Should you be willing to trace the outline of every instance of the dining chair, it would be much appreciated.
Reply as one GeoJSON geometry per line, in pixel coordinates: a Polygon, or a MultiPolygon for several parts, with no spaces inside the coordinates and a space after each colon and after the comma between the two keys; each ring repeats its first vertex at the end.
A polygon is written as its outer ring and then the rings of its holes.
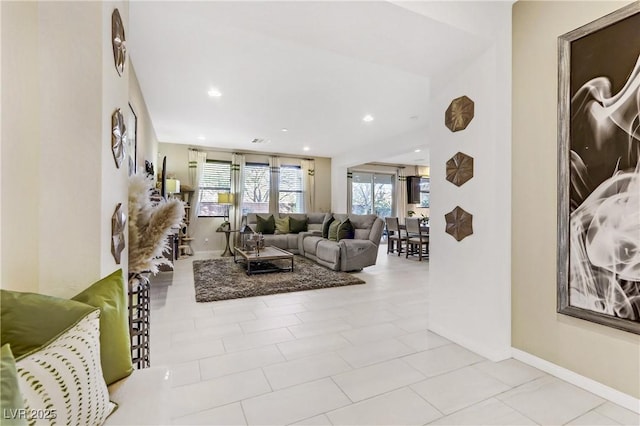
{"type": "Polygon", "coordinates": [[[406,232],[400,229],[399,221],[397,217],[386,217],[385,219],[387,231],[387,237],[388,241],[387,246],[387,254],[394,252],[394,243],[397,243],[397,247],[398,257],[402,253],[403,247],[403,242],[406,247],[406,242],[407,236],[406,232]]]}
{"type": "Polygon", "coordinates": [[[428,232],[424,232],[421,228],[420,223],[420,219],[416,218],[406,218],[405,221],[406,230],[408,235],[407,240],[406,259],[410,255],[418,254],[420,262],[423,257],[428,257],[429,253],[429,237],[428,232]]]}

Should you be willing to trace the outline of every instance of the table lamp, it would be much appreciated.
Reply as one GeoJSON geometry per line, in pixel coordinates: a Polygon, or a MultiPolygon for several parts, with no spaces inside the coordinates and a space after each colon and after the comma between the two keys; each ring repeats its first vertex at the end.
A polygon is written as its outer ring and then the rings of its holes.
{"type": "Polygon", "coordinates": [[[179,193],[180,191],[180,181],[176,179],[166,179],[166,188],[167,194],[172,194],[179,193]]]}
{"type": "Polygon", "coordinates": [[[218,203],[224,205],[226,205],[225,218],[225,222],[229,222],[229,211],[230,207],[229,206],[233,204],[234,200],[234,198],[233,194],[229,193],[219,193],[218,196],[218,203]]]}

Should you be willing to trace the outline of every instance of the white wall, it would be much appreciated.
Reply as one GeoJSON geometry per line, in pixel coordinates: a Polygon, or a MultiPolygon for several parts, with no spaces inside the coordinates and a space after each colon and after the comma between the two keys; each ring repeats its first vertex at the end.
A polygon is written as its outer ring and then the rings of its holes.
{"type": "Polygon", "coordinates": [[[110,253],[111,217],[117,203],[127,201],[126,168],[117,169],[110,149],[111,115],[115,106],[127,107],[127,76],[117,77],[111,56],[111,11],[116,4],[127,26],[127,3],[73,2],[3,3],[2,46],[15,44],[18,48],[8,52],[3,49],[2,111],[4,123],[14,123],[2,130],[4,154],[10,152],[11,156],[3,155],[2,228],[12,230],[2,234],[2,287],[68,297],[121,266],[126,270],[126,251],[121,265],[117,267],[110,253]],[[6,250],[19,241],[17,250],[6,250]]]}
{"type": "MultiPolygon", "coordinates": [[[[2,277],[2,240],[2,226],[0,226],[0,287],[1,289],[2,277]]],[[[2,81],[2,44],[0,41],[0,81],[2,81]]],[[[2,200],[0,196],[0,224],[2,224],[2,217],[3,213],[2,204],[2,200]]],[[[0,134],[0,164],[2,164],[2,137],[0,134]]],[[[0,129],[2,129],[2,102],[0,102],[0,129]]],[[[2,30],[2,9],[0,6],[0,34],[2,30]]],[[[2,173],[0,173],[0,190],[2,190],[2,173]]]]}
{"type": "Polygon", "coordinates": [[[492,360],[510,358],[510,170],[510,38],[510,5],[504,3],[494,18],[502,30],[495,38],[495,44],[478,58],[453,72],[432,89],[431,158],[431,210],[429,300],[429,328],[438,333],[492,360]],[[452,132],[444,125],[445,111],[452,100],[464,94],[475,102],[475,117],[464,131],[452,132]],[[474,158],[474,177],[459,188],[445,180],[445,162],[460,150],[474,158]],[[459,242],[445,232],[445,214],[453,210],[457,205],[473,215],[473,234],[459,242]]]}
{"type": "Polygon", "coordinates": [[[130,65],[128,58],[123,75],[118,75],[114,64],[113,51],[111,47],[112,32],[111,16],[114,9],[118,8],[126,31],[128,27],[128,2],[100,2],[102,6],[102,126],[101,133],[102,160],[101,201],[101,228],[100,251],[101,255],[100,276],[105,276],[119,268],[128,269],[128,246],[121,252],[121,263],[117,264],[111,252],[112,216],[118,203],[122,203],[123,213],[128,214],[128,158],[124,159],[120,167],[116,167],[111,148],[112,113],[119,107],[125,119],[125,124],[128,125],[129,108],[128,104],[129,94],[129,79],[130,65]]]}
{"type": "Polygon", "coordinates": [[[137,171],[144,170],[146,161],[152,162],[156,171],[158,164],[157,162],[158,142],[154,127],[151,121],[147,106],[138,81],[134,65],[135,58],[130,55],[130,65],[128,70],[129,76],[129,100],[137,116],[137,133],[136,137],[137,143],[137,171]]]}
{"type": "Polygon", "coordinates": [[[39,276],[38,226],[39,222],[39,195],[31,191],[39,186],[39,171],[40,155],[39,144],[33,142],[40,140],[40,127],[32,123],[40,117],[38,83],[39,74],[38,47],[38,3],[1,2],[0,7],[2,14],[1,41],[2,45],[2,168],[2,219],[2,245],[1,284],[2,288],[37,291],[39,276]]]}
{"type": "MultiPolygon", "coordinates": [[[[348,207],[347,172],[349,168],[358,165],[371,162],[385,162],[385,159],[392,158],[400,154],[413,151],[416,146],[420,146],[425,144],[425,140],[429,141],[429,130],[428,125],[414,131],[398,135],[394,138],[371,141],[367,150],[362,150],[362,148],[352,149],[348,149],[341,154],[332,157],[331,162],[331,186],[332,190],[331,207],[331,211],[336,212],[348,212],[348,207]]],[[[425,110],[424,115],[427,116],[430,112],[425,110]]],[[[423,96],[428,97],[430,93],[426,92],[423,96]]],[[[345,141],[345,146],[348,146],[348,141],[345,141]]]]}

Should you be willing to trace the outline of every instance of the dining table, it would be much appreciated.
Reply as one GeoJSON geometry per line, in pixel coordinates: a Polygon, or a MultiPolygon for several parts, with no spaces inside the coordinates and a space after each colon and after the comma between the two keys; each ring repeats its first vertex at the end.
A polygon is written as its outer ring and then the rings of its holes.
{"type": "MultiPolygon", "coordinates": [[[[428,224],[421,224],[420,227],[420,231],[423,233],[429,233],[430,225],[428,224]]],[[[399,224],[399,229],[402,230],[406,230],[406,225],[404,224],[399,224]]]]}

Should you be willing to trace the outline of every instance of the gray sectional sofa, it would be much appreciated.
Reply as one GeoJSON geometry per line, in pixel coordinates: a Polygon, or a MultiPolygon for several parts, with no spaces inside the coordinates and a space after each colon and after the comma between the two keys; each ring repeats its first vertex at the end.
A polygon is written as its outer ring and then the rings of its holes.
{"type": "MultiPolygon", "coordinates": [[[[307,231],[295,234],[287,233],[264,234],[265,244],[279,247],[292,253],[301,255],[313,260],[317,263],[336,271],[356,271],[368,266],[375,265],[379,246],[384,226],[384,221],[375,215],[334,214],[328,213],[309,213],[307,214],[275,214],[273,218],[282,218],[289,216],[299,220],[307,219],[307,231]],[[323,227],[327,230],[329,221],[333,219],[343,222],[348,218],[353,228],[353,238],[343,238],[338,241],[330,240],[322,235],[323,227]]],[[[258,229],[258,215],[263,219],[267,219],[271,214],[258,214],[250,213],[245,219],[245,223],[254,230],[258,229]]]]}
{"type": "MultiPolygon", "coordinates": [[[[307,219],[307,231],[300,233],[285,233],[263,234],[265,240],[265,244],[271,246],[275,246],[295,254],[301,254],[299,250],[300,245],[299,240],[308,234],[321,234],[323,223],[331,217],[331,213],[310,213],[308,214],[273,214],[277,218],[283,218],[289,216],[299,220],[307,219]]],[[[257,216],[267,219],[272,214],[262,213],[259,214],[251,213],[244,218],[246,224],[254,231],[258,230],[257,216]]]]}

